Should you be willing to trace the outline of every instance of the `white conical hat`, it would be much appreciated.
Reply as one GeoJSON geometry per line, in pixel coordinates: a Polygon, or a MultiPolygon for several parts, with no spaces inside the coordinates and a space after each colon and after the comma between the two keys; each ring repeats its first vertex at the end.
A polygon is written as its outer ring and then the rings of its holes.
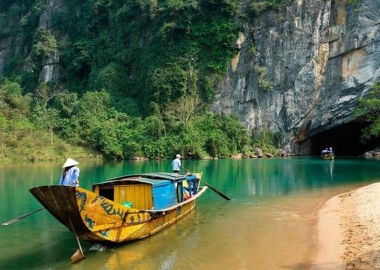
{"type": "Polygon", "coordinates": [[[70,158],[68,158],[64,164],[63,167],[64,168],[72,166],[79,164],[78,162],[70,158]]]}

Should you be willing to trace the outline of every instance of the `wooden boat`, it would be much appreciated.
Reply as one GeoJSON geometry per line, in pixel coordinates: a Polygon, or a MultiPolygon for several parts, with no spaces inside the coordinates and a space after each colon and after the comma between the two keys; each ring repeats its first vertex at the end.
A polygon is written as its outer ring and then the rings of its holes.
{"type": "Polygon", "coordinates": [[[323,152],[321,155],[321,157],[325,160],[334,160],[335,156],[334,158],[334,152],[323,152]]]}
{"type": "Polygon", "coordinates": [[[93,184],[92,191],[79,187],[74,187],[54,185],[40,186],[29,189],[33,196],[61,223],[75,233],[79,245],[78,237],[89,242],[118,243],[144,238],[154,234],[171,225],[192,211],[196,205],[196,200],[206,191],[207,186],[200,187],[200,177],[195,174],[184,175],[175,173],[145,173],[143,174],[129,175],[117,177],[101,183],[93,184]]]}

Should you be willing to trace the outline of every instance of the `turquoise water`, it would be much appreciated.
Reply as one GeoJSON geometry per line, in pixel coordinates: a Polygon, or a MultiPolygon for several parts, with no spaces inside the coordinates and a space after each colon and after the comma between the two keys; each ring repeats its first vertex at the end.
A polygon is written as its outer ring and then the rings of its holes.
{"type": "MultiPolygon", "coordinates": [[[[30,216],[8,226],[0,226],[0,269],[166,269],[311,269],[311,259],[316,246],[313,240],[314,228],[319,207],[330,197],[379,181],[380,177],[380,160],[360,159],[338,159],[331,161],[308,157],[293,157],[287,158],[240,160],[221,160],[203,161],[183,160],[183,165],[188,171],[203,172],[203,180],[232,199],[228,202],[210,189],[198,201],[196,211],[167,230],[146,239],[122,245],[109,247],[103,252],[90,250],[91,244],[81,241],[86,259],[76,264],[71,263],[70,257],[78,248],[75,238],[68,230],[44,210],[30,216]]],[[[50,163],[46,164],[9,164],[0,167],[0,222],[2,223],[42,207],[27,190],[34,186],[58,183],[62,164],[50,163]]],[[[80,182],[83,188],[91,188],[91,184],[121,175],[141,172],[170,171],[170,161],[122,162],[80,162],[81,173],[80,182]]]]}

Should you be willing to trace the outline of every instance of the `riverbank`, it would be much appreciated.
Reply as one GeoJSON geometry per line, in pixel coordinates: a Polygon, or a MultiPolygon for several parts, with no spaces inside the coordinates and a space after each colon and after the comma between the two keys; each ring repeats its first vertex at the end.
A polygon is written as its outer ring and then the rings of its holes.
{"type": "Polygon", "coordinates": [[[336,270],[341,269],[359,269],[363,270],[380,269],[380,183],[375,183],[334,197],[328,200],[319,211],[319,215],[317,227],[317,234],[318,250],[313,267],[314,270],[319,270],[332,269],[336,270]]]}

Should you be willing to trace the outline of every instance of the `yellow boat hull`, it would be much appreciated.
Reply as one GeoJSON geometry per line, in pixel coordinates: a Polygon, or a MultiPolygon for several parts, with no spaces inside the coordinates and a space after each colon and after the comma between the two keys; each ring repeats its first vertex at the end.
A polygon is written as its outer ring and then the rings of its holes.
{"type": "MultiPolygon", "coordinates": [[[[170,183],[176,190],[170,190],[173,196],[176,196],[175,202],[167,207],[155,210],[154,198],[161,195],[148,190],[152,188],[149,182],[137,182],[136,178],[132,179],[126,178],[111,183],[107,182],[94,186],[94,192],[80,187],[74,187],[53,185],[36,187],[29,190],[53,216],[64,225],[77,234],[79,238],[92,242],[107,242],[120,243],[144,238],[154,234],[166,228],[179,220],[195,209],[196,201],[206,190],[207,186],[201,187],[197,187],[197,190],[190,190],[191,198],[185,198],[180,191],[184,188],[180,182],[172,181],[170,183]],[[136,205],[144,205],[149,208],[137,208],[125,206],[122,201],[133,198],[136,205]],[[112,187],[112,200],[102,196],[102,192],[106,192],[112,187]],[[142,194],[149,194],[143,197],[142,194]]],[[[182,182],[187,178],[179,178],[182,182]]],[[[157,198],[157,202],[164,199],[157,198]]],[[[153,182],[157,179],[152,180],[148,180],[153,182]]],[[[168,195],[164,194],[163,198],[168,195]]]]}

